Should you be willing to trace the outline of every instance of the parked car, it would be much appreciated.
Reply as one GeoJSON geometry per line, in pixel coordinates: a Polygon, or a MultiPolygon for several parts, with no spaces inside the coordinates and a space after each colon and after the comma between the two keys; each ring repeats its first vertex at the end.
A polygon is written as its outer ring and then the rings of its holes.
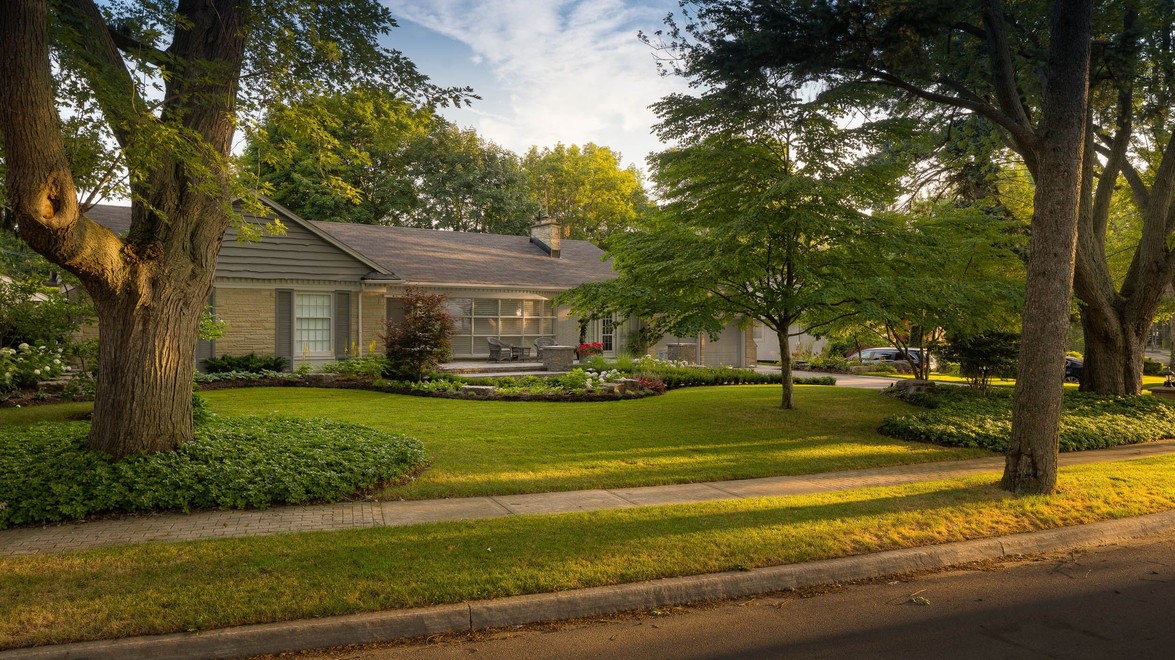
{"type": "Polygon", "coordinates": [[[1064,382],[1069,383],[1080,383],[1083,367],[1083,360],[1072,357],[1066,357],[1064,376],[1064,382]]]}
{"type": "MultiPolygon", "coordinates": [[[[859,352],[850,353],[846,358],[864,364],[888,364],[893,365],[908,364],[906,358],[901,349],[890,347],[875,347],[863,349],[859,352]]],[[[906,351],[913,359],[915,363],[921,363],[922,350],[917,348],[911,348],[906,351]]],[[[936,360],[931,354],[929,365],[932,370],[936,368],[936,360]]]]}

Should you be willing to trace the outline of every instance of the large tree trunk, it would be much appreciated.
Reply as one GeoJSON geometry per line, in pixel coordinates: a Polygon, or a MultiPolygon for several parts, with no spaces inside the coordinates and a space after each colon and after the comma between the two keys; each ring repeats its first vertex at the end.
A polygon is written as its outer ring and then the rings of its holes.
{"type": "Polygon", "coordinates": [[[782,329],[776,331],[780,347],[780,359],[782,379],[782,390],[781,409],[794,409],[793,395],[794,387],[792,380],[792,359],[790,351],[790,345],[789,324],[782,324],[782,329]]]}
{"type": "Polygon", "coordinates": [[[1052,10],[1050,49],[1041,129],[1037,134],[1037,157],[1036,180],[1022,332],[1023,338],[1013,405],[1012,428],[1002,485],[1005,489],[1022,494],[1052,492],[1056,485],[1059,423],[1062,400],[1062,386],[1075,255],[1086,118],[1092,4],[1090,0],[1056,0],[1052,10]]]}
{"type": "Polygon", "coordinates": [[[1084,391],[1123,396],[1141,394],[1141,379],[1146,339],[1149,333],[1149,323],[1144,324],[1125,319],[1119,310],[1096,310],[1084,305],[1081,310],[1081,320],[1085,344],[1084,359],[1080,389],[1084,391]]]}
{"type": "Polygon", "coordinates": [[[146,292],[130,292],[109,298],[95,297],[101,343],[98,374],[99,389],[96,394],[91,431],[91,446],[119,457],[133,453],[171,450],[192,439],[192,374],[199,319],[209,287],[207,283],[173,283],[163,277],[146,292]]]}

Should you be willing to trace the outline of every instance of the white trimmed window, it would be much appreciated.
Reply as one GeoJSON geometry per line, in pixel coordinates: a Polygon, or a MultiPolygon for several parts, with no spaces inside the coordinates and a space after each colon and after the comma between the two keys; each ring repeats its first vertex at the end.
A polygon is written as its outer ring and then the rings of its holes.
{"type": "Polygon", "coordinates": [[[331,354],[332,303],[332,295],[328,293],[297,293],[295,299],[294,346],[296,355],[331,354]]]}

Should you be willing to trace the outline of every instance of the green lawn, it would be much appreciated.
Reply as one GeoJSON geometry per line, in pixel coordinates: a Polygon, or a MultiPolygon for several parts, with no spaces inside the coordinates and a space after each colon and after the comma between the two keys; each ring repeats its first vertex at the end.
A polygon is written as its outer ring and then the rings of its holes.
{"type": "MultiPolygon", "coordinates": [[[[887,438],[875,432],[885,416],[914,408],[871,391],[821,386],[796,386],[796,411],[778,409],[778,385],[687,388],[644,399],[588,403],[475,401],[408,396],[357,390],[296,388],[245,388],[204,392],[214,412],[224,415],[272,414],[325,417],[408,435],[422,440],[434,464],[414,483],[387,490],[386,497],[412,499],[638,486],[807,473],[983,456],[981,450],[948,448],[887,438]]],[[[0,425],[54,420],[84,414],[90,404],[66,404],[18,409],[0,409],[0,425]]]]}
{"type": "Polygon", "coordinates": [[[213,411],[223,415],[268,414],[328,417],[413,436],[422,440],[434,463],[415,483],[387,491],[390,497],[412,499],[637,486],[805,473],[954,459],[984,455],[976,450],[952,449],[886,438],[875,431],[885,416],[913,408],[871,391],[816,386],[796,387],[796,411],[778,409],[779,386],[732,386],[683,389],[644,399],[593,403],[476,401],[393,395],[357,390],[290,388],[251,388],[206,392],[213,411]]]}
{"type": "Polygon", "coordinates": [[[519,516],[485,521],[117,547],[72,553],[0,558],[0,648],[189,630],[473,600],[797,562],[1049,528],[1175,509],[1175,456],[1116,463],[1093,464],[1062,469],[1056,495],[1015,498],[995,487],[997,475],[800,497],[764,498],[545,516],[519,516]]]}

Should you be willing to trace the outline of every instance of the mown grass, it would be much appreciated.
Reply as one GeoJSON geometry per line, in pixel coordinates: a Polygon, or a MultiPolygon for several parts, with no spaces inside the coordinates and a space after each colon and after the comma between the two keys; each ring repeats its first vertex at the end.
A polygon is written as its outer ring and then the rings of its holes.
{"type": "Polygon", "coordinates": [[[0,408],[0,427],[9,426],[19,426],[42,422],[49,422],[72,421],[84,419],[92,410],[93,402],[72,402],[67,403],[31,406],[16,408],[0,408]]]}
{"type": "Polygon", "coordinates": [[[119,547],[64,554],[0,558],[0,648],[189,630],[456,602],[797,562],[1065,526],[1175,509],[1175,456],[1070,467],[1061,471],[1058,494],[1015,498],[996,488],[994,475],[886,488],[876,488],[798,497],[766,498],[546,516],[522,516],[483,521],[119,547]]]}
{"type": "Polygon", "coordinates": [[[974,450],[952,449],[884,437],[876,431],[885,416],[918,410],[870,391],[814,386],[796,387],[797,410],[779,410],[777,386],[733,386],[685,389],[646,399],[588,403],[471,401],[392,395],[364,391],[286,388],[215,391],[206,394],[213,410],[223,415],[268,414],[327,417],[415,437],[422,441],[434,465],[413,483],[387,491],[389,497],[410,499],[624,487],[807,473],[964,458],[985,454],[974,450]]]}
{"type": "MultiPolygon", "coordinates": [[[[457,400],[389,394],[358,390],[295,388],[244,388],[203,393],[215,413],[228,416],[273,414],[298,417],[326,417],[421,439],[433,465],[414,482],[385,491],[384,497],[414,499],[625,487],[809,473],[966,458],[987,454],[980,450],[943,447],[885,437],[876,430],[889,415],[917,412],[917,408],[871,391],[815,386],[796,386],[796,410],[780,410],[778,386],[729,386],[684,389],[645,399],[582,403],[457,400]]],[[[77,403],[43,407],[33,419],[21,417],[22,423],[55,419],[52,408],[78,414],[77,403]]],[[[0,411],[0,425],[16,423],[10,409],[0,411]]]]}

